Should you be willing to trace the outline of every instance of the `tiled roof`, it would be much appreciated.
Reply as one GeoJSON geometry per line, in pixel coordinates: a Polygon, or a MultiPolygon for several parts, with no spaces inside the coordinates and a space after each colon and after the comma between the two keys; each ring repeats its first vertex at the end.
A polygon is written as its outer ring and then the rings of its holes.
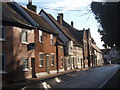
{"type": "Polygon", "coordinates": [[[39,24],[38,28],[51,33],[57,34],[59,33],[55,31],[43,18],[38,14],[37,14],[34,12],[22,6],[21,6],[34,20],[35,21],[39,24]]]}
{"type": "Polygon", "coordinates": [[[57,21],[52,15],[47,13],[42,9],[40,13],[43,12],[47,15],[50,20],[52,20],[52,22],[65,34],[63,35],[67,35],[65,36],[71,40],[73,40],[69,34],[70,33],[66,32],[67,30],[68,29],[60,25],[57,21]]]}
{"type": "Polygon", "coordinates": [[[20,12],[13,7],[14,6],[12,2],[2,2],[2,24],[5,25],[10,25],[19,27],[28,28],[32,28],[30,27],[34,28],[36,27],[32,27],[34,26],[28,21],[26,19],[23,15],[19,13],[20,12]]]}
{"type": "Polygon", "coordinates": [[[83,37],[83,30],[81,31],[76,29],[63,20],[63,26],[69,29],[66,31],[69,33],[74,40],[74,44],[79,46],[83,46],[83,41],[82,43],[83,37]]]}

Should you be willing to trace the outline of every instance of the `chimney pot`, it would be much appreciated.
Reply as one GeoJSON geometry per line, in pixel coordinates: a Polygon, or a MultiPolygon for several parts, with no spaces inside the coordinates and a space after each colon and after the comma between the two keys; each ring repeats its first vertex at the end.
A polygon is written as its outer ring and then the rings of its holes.
{"type": "Polygon", "coordinates": [[[73,28],[73,21],[71,21],[71,25],[73,28]]]}

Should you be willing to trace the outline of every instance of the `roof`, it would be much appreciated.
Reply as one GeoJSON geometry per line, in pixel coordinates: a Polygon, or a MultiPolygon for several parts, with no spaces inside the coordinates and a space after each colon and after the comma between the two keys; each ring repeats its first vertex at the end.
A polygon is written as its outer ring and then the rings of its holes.
{"type": "Polygon", "coordinates": [[[5,25],[10,25],[19,27],[23,28],[27,28],[30,29],[35,28],[31,22],[32,21],[28,21],[27,18],[22,14],[24,13],[20,13],[20,10],[15,8],[17,6],[15,6],[16,4],[19,8],[19,5],[17,3],[13,2],[2,2],[2,24],[5,25]]]}
{"type": "Polygon", "coordinates": [[[74,44],[79,46],[83,46],[82,39],[83,41],[83,30],[81,31],[78,30],[73,27],[63,20],[63,23],[62,23],[64,27],[68,28],[68,30],[66,32],[70,34],[71,38],[75,39],[74,40],[74,44]]]}
{"type": "Polygon", "coordinates": [[[63,34],[68,38],[70,39],[68,40],[72,40],[72,39],[68,32],[66,32],[67,30],[68,29],[60,25],[57,21],[52,15],[47,13],[42,9],[40,12],[40,13],[43,12],[47,15],[50,20],[63,32],[61,33],[65,33],[63,34]]]}
{"type": "Polygon", "coordinates": [[[97,44],[91,44],[92,47],[99,52],[101,52],[101,50],[95,45],[97,44]]]}
{"type": "Polygon", "coordinates": [[[87,40],[88,38],[88,37],[90,34],[90,30],[88,30],[90,29],[86,30],[87,40]]]}
{"type": "Polygon", "coordinates": [[[55,31],[43,18],[38,14],[37,14],[31,10],[26,8],[22,6],[21,6],[34,20],[36,22],[39,24],[38,29],[40,29],[50,33],[57,34],[59,33],[55,31]]]}

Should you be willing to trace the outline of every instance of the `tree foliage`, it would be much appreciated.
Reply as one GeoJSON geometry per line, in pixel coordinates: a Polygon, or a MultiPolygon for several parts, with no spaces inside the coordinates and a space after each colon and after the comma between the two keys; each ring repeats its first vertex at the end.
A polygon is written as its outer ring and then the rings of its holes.
{"type": "Polygon", "coordinates": [[[91,5],[92,12],[95,14],[95,17],[100,24],[101,24],[102,30],[99,30],[100,34],[102,35],[102,42],[103,40],[105,44],[111,47],[114,43],[120,50],[120,12],[119,14],[120,10],[120,2],[92,2],[91,5]],[[102,32],[104,32],[104,33],[100,33],[102,32]]]}

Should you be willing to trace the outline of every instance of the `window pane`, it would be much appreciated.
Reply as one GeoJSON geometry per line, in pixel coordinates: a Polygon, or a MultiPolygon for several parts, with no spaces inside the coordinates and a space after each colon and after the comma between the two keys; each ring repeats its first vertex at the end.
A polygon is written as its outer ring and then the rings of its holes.
{"type": "Polygon", "coordinates": [[[23,59],[25,58],[22,59],[23,63],[23,67],[24,71],[26,69],[28,69],[28,59],[23,59]]]}
{"type": "Polygon", "coordinates": [[[43,32],[39,30],[39,42],[43,42],[43,32]]]}
{"type": "Polygon", "coordinates": [[[52,54],[51,57],[51,65],[54,66],[54,54],[52,54]]]}
{"type": "Polygon", "coordinates": [[[0,56],[0,70],[5,70],[5,55],[3,54],[1,55],[0,56]]]}
{"type": "Polygon", "coordinates": [[[27,42],[28,34],[27,36],[27,31],[23,31],[22,34],[22,42],[27,42]]]}
{"type": "Polygon", "coordinates": [[[52,44],[54,44],[54,38],[52,34],[50,35],[51,43],[52,44]]]}
{"type": "Polygon", "coordinates": [[[5,39],[5,33],[6,27],[4,26],[2,26],[0,32],[0,38],[5,39]]]}
{"type": "Polygon", "coordinates": [[[43,54],[40,54],[39,57],[40,62],[39,66],[42,67],[43,67],[43,62],[44,58],[43,54]]]}

